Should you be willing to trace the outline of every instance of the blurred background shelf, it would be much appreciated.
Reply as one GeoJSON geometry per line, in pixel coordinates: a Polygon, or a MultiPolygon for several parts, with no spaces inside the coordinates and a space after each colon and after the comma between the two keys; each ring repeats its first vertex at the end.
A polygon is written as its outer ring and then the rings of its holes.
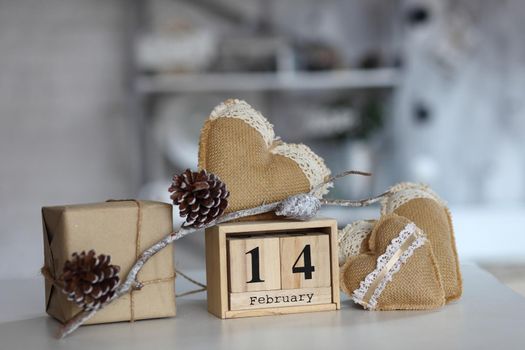
{"type": "MultiPolygon", "coordinates": [[[[321,5],[314,2],[300,3],[293,1],[236,1],[134,0],[128,21],[129,79],[129,104],[139,137],[140,180],[141,194],[153,197],[159,196],[165,180],[174,172],[196,165],[196,144],[201,126],[211,109],[222,100],[233,97],[247,100],[275,125],[276,133],[289,142],[307,142],[312,149],[326,159],[329,167],[335,172],[351,166],[371,171],[376,170],[376,153],[385,147],[382,136],[391,134],[391,112],[389,108],[393,94],[402,80],[402,61],[399,43],[399,2],[370,5],[354,0],[347,4],[329,1],[321,5]],[[377,10],[381,12],[382,24],[371,32],[372,20],[377,10]],[[332,153],[337,148],[346,160],[332,153]],[[338,32],[337,23],[348,27],[338,32]]],[[[379,177],[366,181],[360,180],[342,185],[341,195],[365,195],[384,185],[379,177]]]]}
{"type": "Polygon", "coordinates": [[[399,80],[399,70],[392,68],[378,68],[380,69],[344,70],[337,70],[325,72],[289,72],[267,73],[196,73],[144,75],[137,79],[136,87],[139,92],[147,94],[206,92],[268,91],[350,89],[371,89],[376,88],[385,89],[394,88],[399,80]]]}
{"type": "MultiPolygon", "coordinates": [[[[321,156],[334,173],[349,168],[373,172],[372,178],[350,178],[338,183],[330,194],[334,198],[358,198],[381,192],[398,181],[426,182],[450,204],[457,230],[458,246],[463,259],[501,263],[495,270],[525,271],[524,231],[525,185],[525,42],[519,34],[525,32],[524,0],[491,1],[471,0],[156,0],[103,1],[19,0],[0,2],[0,66],[2,73],[0,88],[0,149],[2,153],[0,196],[0,220],[6,228],[0,239],[0,252],[8,262],[23,259],[25,263],[0,266],[0,276],[33,276],[41,265],[41,221],[38,214],[41,206],[103,201],[109,198],[146,198],[170,201],[166,190],[172,174],[196,166],[200,128],[214,106],[230,97],[246,100],[274,124],[275,133],[288,142],[305,143],[321,156]]],[[[182,268],[202,268],[203,243],[199,234],[178,243],[176,257],[182,268]]],[[[325,215],[337,217],[341,225],[357,219],[378,217],[377,208],[338,210],[331,208],[325,215]]],[[[516,280],[524,286],[525,273],[516,280]]]]}
{"type": "MultiPolygon", "coordinates": [[[[517,130],[525,130],[524,118],[517,116],[525,110],[520,98],[518,79],[505,79],[506,71],[500,71],[501,63],[516,66],[512,53],[495,62],[491,52],[506,52],[499,39],[482,46],[480,39],[500,31],[483,19],[496,8],[468,1],[455,5],[433,0],[423,2],[378,0],[317,1],[147,0],[134,2],[131,45],[130,94],[141,146],[141,196],[168,201],[166,187],[170,174],[196,165],[200,127],[213,107],[224,99],[233,97],[247,100],[274,124],[277,135],[290,142],[304,142],[323,157],[334,173],[349,168],[374,172],[373,178],[352,178],[341,181],[330,194],[334,198],[357,198],[380,192],[397,181],[414,181],[427,183],[450,202],[456,217],[459,250],[463,258],[476,261],[508,261],[519,265],[521,248],[514,244],[519,226],[505,224],[501,239],[495,244],[490,237],[501,221],[519,223],[525,196],[523,152],[515,151],[524,144],[517,130]],[[499,140],[492,148],[486,139],[499,140]],[[496,115],[505,115],[501,123],[496,115]]],[[[358,219],[378,217],[377,208],[351,209],[325,208],[322,214],[337,218],[341,226],[358,219]]],[[[187,246],[201,246],[198,236],[188,238],[187,246]]],[[[183,252],[182,259],[189,264],[192,258],[183,252]]],[[[504,35],[511,43],[512,29],[504,35]]]]}

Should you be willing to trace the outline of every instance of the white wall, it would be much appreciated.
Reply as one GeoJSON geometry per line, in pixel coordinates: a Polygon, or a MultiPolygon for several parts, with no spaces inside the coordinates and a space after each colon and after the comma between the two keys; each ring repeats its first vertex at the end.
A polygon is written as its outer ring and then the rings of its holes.
{"type": "Polygon", "coordinates": [[[37,274],[42,262],[42,233],[40,215],[40,206],[95,201],[133,196],[133,182],[135,138],[124,112],[123,95],[123,2],[114,0],[0,0],[0,258],[0,277],[22,277],[37,274]]]}

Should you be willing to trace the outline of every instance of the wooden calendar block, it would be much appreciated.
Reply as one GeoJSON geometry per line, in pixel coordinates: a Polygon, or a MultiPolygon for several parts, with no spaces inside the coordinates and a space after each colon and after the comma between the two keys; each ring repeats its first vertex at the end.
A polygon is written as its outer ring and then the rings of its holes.
{"type": "Polygon", "coordinates": [[[281,284],[280,271],[279,246],[280,242],[278,237],[273,237],[263,236],[254,238],[232,238],[228,239],[229,268],[229,291],[233,293],[280,289],[281,284]]]}
{"type": "Polygon", "coordinates": [[[340,308],[339,289],[339,273],[337,251],[337,224],[335,220],[318,218],[307,221],[285,220],[239,222],[220,224],[206,230],[206,264],[208,311],[220,318],[231,318],[336,310],[340,308]],[[303,274],[303,278],[297,278],[295,274],[303,274]],[[254,271],[255,264],[259,269],[254,271]]]}
{"type": "Polygon", "coordinates": [[[281,237],[280,240],[281,289],[287,289],[321,287],[328,287],[331,285],[330,264],[330,253],[329,234],[313,233],[312,234],[286,237],[281,237]]]}

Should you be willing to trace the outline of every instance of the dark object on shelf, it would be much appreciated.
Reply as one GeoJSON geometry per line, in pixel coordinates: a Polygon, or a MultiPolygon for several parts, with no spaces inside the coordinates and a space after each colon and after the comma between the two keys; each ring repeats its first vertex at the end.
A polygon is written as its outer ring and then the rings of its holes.
{"type": "Polygon", "coordinates": [[[362,108],[362,113],[361,123],[355,131],[355,137],[362,139],[369,139],[372,135],[383,127],[383,104],[380,98],[376,98],[372,96],[364,102],[362,108]]]}
{"type": "Polygon", "coordinates": [[[296,62],[297,70],[314,71],[332,70],[341,66],[341,60],[340,55],[335,48],[325,43],[319,42],[308,42],[304,43],[300,43],[295,46],[296,62]]]}
{"type": "Polygon", "coordinates": [[[363,140],[368,139],[383,127],[383,100],[380,95],[372,94],[365,94],[367,95],[357,96],[352,99],[345,98],[335,101],[328,106],[329,108],[341,110],[350,108],[356,111],[356,118],[351,128],[346,130],[342,130],[339,137],[344,138],[348,138],[363,140]]]}
{"type": "Polygon", "coordinates": [[[387,67],[397,68],[401,68],[402,64],[402,59],[399,54],[393,55],[383,55],[380,51],[374,50],[369,50],[362,55],[357,61],[356,67],[360,69],[366,69],[370,70],[377,69],[381,69],[387,67]]]}
{"type": "Polygon", "coordinates": [[[277,69],[277,58],[279,49],[283,46],[283,42],[279,38],[273,37],[254,37],[250,38],[230,38],[223,40],[219,46],[218,58],[212,68],[212,71],[225,72],[275,72],[277,69]]]}
{"type": "Polygon", "coordinates": [[[401,55],[397,54],[395,54],[392,60],[392,66],[395,68],[403,68],[404,64],[403,58],[401,55]]]}
{"type": "Polygon", "coordinates": [[[426,6],[421,4],[417,5],[413,5],[407,9],[405,17],[406,22],[411,25],[419,25],[424,24],[431,19],[431,14],[430,9],[426,6]]]}
{"type": "Polygon", "coordinates": [[[414,105],[413,110],[414,120],[420,124],[426,123],[430,121],[431,113],[430,109],[422,102],[418,102],[414,105]]]}
{"type": "Polygon", "coordinates": [[[382,58],[379,52],[375,51],[372,51],[365,53],[361,58],[358,63],[358,67],[364,69],[372,69],[379,68],[382,64],[382,58]]]}

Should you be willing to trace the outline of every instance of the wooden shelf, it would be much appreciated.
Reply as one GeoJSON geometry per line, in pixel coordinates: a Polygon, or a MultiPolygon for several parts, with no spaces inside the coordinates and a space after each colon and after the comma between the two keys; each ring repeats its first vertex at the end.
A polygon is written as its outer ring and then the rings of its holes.
{"type": "Polygon", "coordinates": [[[398,69],[388,68],[367,70],[343,70],[324,72],[289,72],[267,73],[232,73],[178,74],[142,75],[137,78],[136,86],[138,93],[149,94],[202,92],[264,91],[303,90],[367,89],[376,88],[392,88],[397,85],[399,74],[398,69]]]}

